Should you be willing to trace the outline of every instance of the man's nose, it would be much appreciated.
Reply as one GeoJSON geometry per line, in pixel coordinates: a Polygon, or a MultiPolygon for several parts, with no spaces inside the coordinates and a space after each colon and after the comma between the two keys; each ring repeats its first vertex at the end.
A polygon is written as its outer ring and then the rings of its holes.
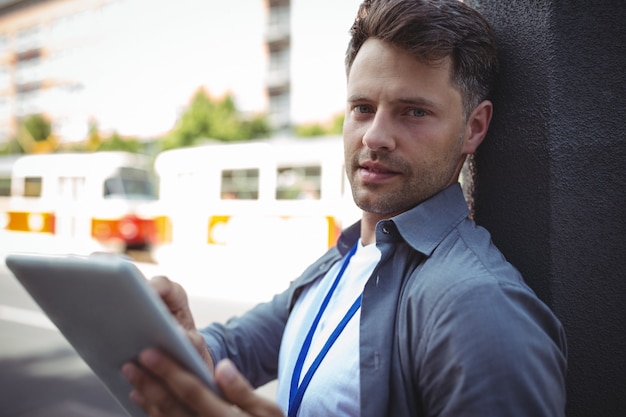
{"type": "Polygon", "coordinates": [[[363,136],[362,141],[363,145],[372,150],[379,150],[384,149],[388,151],[392,151],[396,145],[393,133],[393,121],[391,117],[383,112],[378,111],[375,115],[363,136]]]}

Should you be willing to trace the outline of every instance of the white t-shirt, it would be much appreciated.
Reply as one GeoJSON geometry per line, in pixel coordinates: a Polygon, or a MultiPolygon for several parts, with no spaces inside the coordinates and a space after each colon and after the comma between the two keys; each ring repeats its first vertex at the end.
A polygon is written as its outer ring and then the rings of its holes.
{"type": "MultiPolygon", "coordinates": [[[[314,374],[302,400],[298,416],[302,417],[331,415],[335,417],[360,415],[359,372],[359,330],[360,308],[350,320],[330,349],[314,374]]],[[[325,277],[303,291],[296,303],[290,316],[283,336],[279,358],[277,401],[286,415],[288,410],[290,386],[294,368],[304,340],[324,299],[341,268],[344,258],[331,268],[325,277]]],[[[325,310],[315,331],[310,348],[300,375],[301,380],[334,330],[360,294],[379,260],[381,255],[375,244],[363,247],[359,239],[356,253],[352,257],[325,310]]]]}

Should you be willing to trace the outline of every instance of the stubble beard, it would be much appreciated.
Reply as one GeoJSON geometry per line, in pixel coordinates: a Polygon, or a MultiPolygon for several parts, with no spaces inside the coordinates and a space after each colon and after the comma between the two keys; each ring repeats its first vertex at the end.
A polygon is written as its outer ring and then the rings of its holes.
{"type": "Polygon", "coordinates": [[[349,177],[354,203],[365,212],[387,215],[394,215],[409,210],[447,187],[454,178],[456,170],[456,162],[451,157],[445,156],[436,161],[428,162],[417,167],[413,166],[403,159],[391,156],[389,153],[373,151],[365,151],[360,154],[353,156],[350,164],[351,170],[349,177]],[[378,161],[393,169],[403,178],[397,178],[401,183],[390,186],[382,184],[368,184],[360,182],[358,174],[359,162],[368,159],[378,161]],[[436,167],[449,167],[445,169],[436,167]]]}
{"type": "Polygon", "coordinates": [[[352,159],[351,164],[351,175],[349,176],[352,193],[355,204],[365,212],[381,214],[389,214],[408,209],[411,205],[407,200],[407,196],[404,191],[396,186],[392,187],[382,184],[362,183],[358,174],[360,162],[369,159],[376,161],[391,167],[403,177],[410,177],[414,174],[410,165],[406,161],[391,157],[389,153],[373,151],[365,151],[360,154],[355,155],[352,159]]]}

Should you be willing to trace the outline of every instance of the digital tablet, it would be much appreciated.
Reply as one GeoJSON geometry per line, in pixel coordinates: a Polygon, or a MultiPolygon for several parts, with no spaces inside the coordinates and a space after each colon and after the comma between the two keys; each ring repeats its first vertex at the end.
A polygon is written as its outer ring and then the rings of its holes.
{"type": "Polygon", "coordinates": [[[179,363],[193,373],[215,392],[219,392],[206,365],[156,292],[150,286],[137,267],[130,261],[116,255],[97,255],[85,256],[63,255],[9,254],[6,258],[6,264],[27,291],[129,415],[135,417],[146,417],[145,413],[128,398],[132,387],[122,375],[121,368],[123,364],[135,360],[140,352],[149,347],[156,347],[175,358],[179,363]]]}

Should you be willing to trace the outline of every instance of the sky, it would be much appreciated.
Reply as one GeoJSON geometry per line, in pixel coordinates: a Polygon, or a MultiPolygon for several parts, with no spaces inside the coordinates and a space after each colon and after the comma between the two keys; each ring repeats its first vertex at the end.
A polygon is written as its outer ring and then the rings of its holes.
{"type": "MultiPolygon", "coordinates": [[[[132,8],[122,13],[116,27],[110,28],[99,46],[102,58],[86,64],[94,66],[95,71],[90,71],[88,104],[83,111],[96,114],[101,129],[115,128],[121,134],[160,134],[172,128],[194,93],[201,85],[216,97],[231,92],[239,109],[245,112],[261,112],[266,110],[265,83],[267,68],[264,42],[266,18],[262,0],[123,0],[132,8]]],[[[292,117],[296,123],[325,122],[343,110],[345,101],[345,80],[343,57],[348,39],[348,30],[361,0],[292,0],[292,117]]]]}

